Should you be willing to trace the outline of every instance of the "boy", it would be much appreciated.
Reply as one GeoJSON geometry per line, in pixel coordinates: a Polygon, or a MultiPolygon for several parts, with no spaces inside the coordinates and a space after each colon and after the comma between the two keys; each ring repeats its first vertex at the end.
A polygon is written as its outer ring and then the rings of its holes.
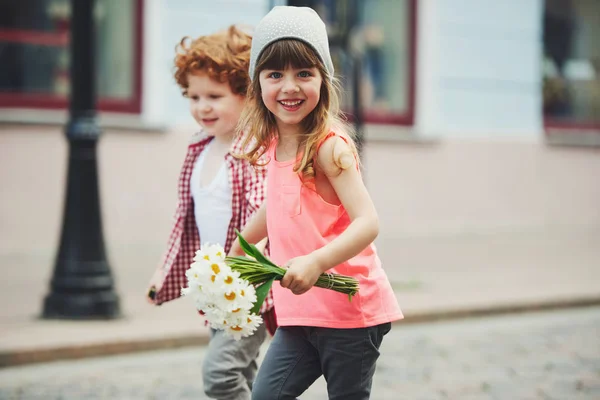
{"type": "MultiPolygon", "coordinates": [[[[265,170],[252,167],[247,161],[232,156],[242,152],[242,138],[236,138],[236,129],[250,80],[248,74],[251,43],[251,37],[232,25],[227,31],[201,37],[190,42],[187,36],[179,43],[175,60],[175,78],[185,97],[189,99],[190,113],[203,129],[192,137],[179,179],[179,200],[164,262],[153,278],[148,294],[150,301],[157,305],[179,297],[181,288],[187,285],[185,273],[201,243],[219,243],[228,252],[235,238],[235,229],[241,230],[265,198],[265,170]]],[[[265,322],[252,336],[236,341],[219,331],[211,329],[211,337],[203,364],[203,377],[205,393],[210,397],[221,400],[232,399],[250,399],[251,387],[256,371],[259,348],[265,339],[267,329],[273,334],[276,326],[272,297],[270,292],[261,310],[265,322]]]]}

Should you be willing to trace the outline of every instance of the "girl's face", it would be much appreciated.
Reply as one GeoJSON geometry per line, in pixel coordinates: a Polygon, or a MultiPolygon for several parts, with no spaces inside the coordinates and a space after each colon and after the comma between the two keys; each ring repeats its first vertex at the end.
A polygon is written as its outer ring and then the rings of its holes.
{"type": "Polygon", "coordinates": [[[267,108],[275,117],[279,130],[279,134],[298,133],[298,126],[316,107],[320,99],[320,93],[322,81],[322,76],[316,67],[299,69],[287,67],[283,70],[262,70],[258,76],[262,94],[262,101],[267,108]]]}
{"type": "Polygon", "coordinates": [[[190,112],[194,118],[204,129],[208,135],[222,138],[233,137],[234,133],[244,105],[244,97],[233,93],[228,82],[221,83],[212,79],[207,75],[203,73],[188,74],[188,82],[187,97],[189,98],[190,112]]]}

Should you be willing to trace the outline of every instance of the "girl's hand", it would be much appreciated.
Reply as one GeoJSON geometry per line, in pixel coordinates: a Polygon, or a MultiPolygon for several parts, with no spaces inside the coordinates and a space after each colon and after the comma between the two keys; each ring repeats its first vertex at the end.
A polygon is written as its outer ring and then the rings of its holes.
{"type": "Polygon", "coordinates": [[[265,237],[257,243],[255,245],[258,250],[264,255],[265,255],[266,245],[267,247],[268,241],[268,237],[265,237]]]}
{"type": "Polygon", "coordinates": [[[284,266],[287,270],[280,283],[282,287],[290,289],[295,295],[300,295],[306,292],[313,287],[322,272],[316,258],[310,255],[290,259],[284,266]]]}
{"type": "MultiPolygon", "coordinates": [[[[248,257],[241,247],[238,238],[236,238],[232,244],[232,245],[228,254],[228,256],[234,257],[237,256],[244,256],[248,257]]],[[[255,245],[259,251],[263,254],[265,253],[265,249],[268,242],[268,238],[266,237],[265,237],[257,243],[255,245]]]]}
{"type": "Polygon", "coordinates": [[[237,237],[232,244],[232,245],[228,254],[228,256],[234,257],[239,256],[241,256],[245,255],[245,254],[240,245],[239,240],[237,237]]]}
{"type": "MultiPolygon", "coordinates": [[[[262,247],[266,245],[266,239],[264,243],[261,241],[268,237],[267,231],[266,214],[266,201],[265,201],[244,228],[241,234],[248,243],[254,243],[258,246],[262,243],[262,247]]],[[[228,253],[228,256],[244,256],[245,254],[239,243],[239,239],[236,237],[228,253]]]]}

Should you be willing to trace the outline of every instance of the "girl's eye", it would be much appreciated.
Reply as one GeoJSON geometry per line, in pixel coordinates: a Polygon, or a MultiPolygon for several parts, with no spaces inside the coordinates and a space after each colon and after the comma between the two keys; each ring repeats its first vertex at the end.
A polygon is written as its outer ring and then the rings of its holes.
{"type": "Polygon", "coordinates": [[[302,71],[298,73],[298,76],[303,78],[307,78],[311,76],[311,73],[308,71],[302,71]]]}
{"type": "Polygon", "coordinates": [[[200,98],[196,95],[190,95],[192,96],[188,96],[192,101],[197,102],[199,99],[200,98]]]}
{"type": "Polygon", "coordinates": [[[212,99],[218,99],[222,96],[214,94],[212,95],[210,95],[209,98],[212,99]]]}
{"type": "Polygon", "coordinates": [[[278,79],[282,77],[282,74],[279,72],[273,72],[268,75],[270,77],[268,78],[278,79]]]}

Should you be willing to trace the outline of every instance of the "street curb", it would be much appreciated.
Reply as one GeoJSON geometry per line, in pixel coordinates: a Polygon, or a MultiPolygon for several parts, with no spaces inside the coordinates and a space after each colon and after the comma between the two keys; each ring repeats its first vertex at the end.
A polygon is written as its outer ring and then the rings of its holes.
{"type": "Polygon", "coordinates": [[[428,312],[405,313],[405,318],[394,323],[394,325],[415,324],[440,321],[484,317],[508,314],[513,314],[548,311],[573,308],[580,308],[591,307],[600,305],[600,296],[583,297],[571,299],[539,301],[534,301],[526,303],[520,303],[500,305],[492,305],[484,307],[475,307],[467,309],[447,310],[428,312]]]}
{"type": "MultiPolygon", "coordinates": [[[[79,359],[157,350],[172,349],[193,346],[205,346],[209,340],[208,335],[199,334],[159,339],[144,339],[85,345],[65,346],[47,349],[30,349],[0,352],[0,368],[14,367],[30,364],[79,359]]],[[[503,305],[493,305],[485,307],[452,310],[430,311],[411,313],[406,313],[404,320],[396,321],[394,325],[414,324],[439,321],[482,317],[506,314],[512,314],[573,308],[591,307],[600,305],[600,296],[573,299],[542,301],[503,305]]]]}
{"type": "Polygon", "coordinates": [[[200,334],[192,336],[187,336],[171,337],[163,339],[145,339],[82,345],[66,346],[44,349],[29,349],[0,352],[0,368],[14,367],[29,364],[43,363],[47,362],[79,359],[131,353],[158,350],[172,349],[193,346],[204,346],[208,344],[209,338],[207,334],[200,334]]]}

